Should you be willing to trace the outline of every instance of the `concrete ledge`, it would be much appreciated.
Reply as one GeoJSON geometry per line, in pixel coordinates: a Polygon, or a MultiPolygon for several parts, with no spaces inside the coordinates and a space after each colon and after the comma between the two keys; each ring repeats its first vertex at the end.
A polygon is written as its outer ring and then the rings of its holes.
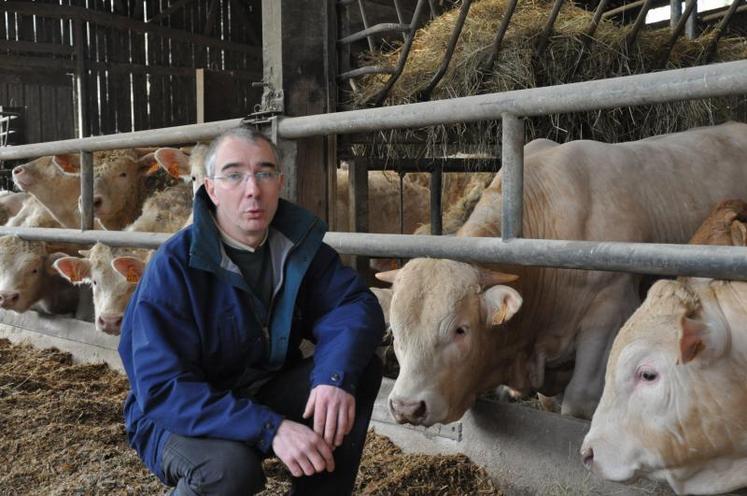
{"type": "Polygon", "coordinates": [[[393,380],[385,379],[376,402],[372,424],[376,432],[389,437],[405,451],[431,454],[462,453],[486,469],[499,488],[511,496],[538,495],[577,496],[591,495],[618,496],[669,496],[674,494],[667,485],[645,480],[631,486],[604,481],[592,475],[582,466],[578,454],[582,440],[589,427],[589,422],[504,402],[480,400],[460,421],[451,424],[434,426],[428,429],[395,424],[388,413],[386,399],[393,385],[393,380]]]}
{"type": "Polygon", "coordinates": [[[45,315],[30,311],[21,314],[10,311],[0,310],[0,338],[6,338],[15,343],[28,343],[40,348],[47,348],[54,347],[66,352],[71,353],[76,361],[92,363],[104,362],[114,369],[123,372],[123,367],[117,351],[119,337],[108,335],[96,330],[94,324],[71,318],[45,315]]]}

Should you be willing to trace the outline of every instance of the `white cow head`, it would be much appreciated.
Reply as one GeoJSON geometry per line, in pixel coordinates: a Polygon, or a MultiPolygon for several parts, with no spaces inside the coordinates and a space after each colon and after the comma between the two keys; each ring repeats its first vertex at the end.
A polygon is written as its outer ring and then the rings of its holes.
{"type": "Polygon", "coordinates": [[[27,241],[15,236],[2,236],[0,240],[0,308],[20,312],[24,312],[43,298],[51,277],[56,277],[56,273],[51,265],[57,259],[66,255],[62,253],[48,254],[45,243],[27,241]]]}
{"type": "Polygon", "coordinates": [[[428,425],[456,420],[472,405],[477,395],[492,386],[504,382],[515,360],[514,349],[507,345],[507,330],[500,327],[520,309],[522,299],[516,290],[500,284],[514,280],[514,276],[478,269],[466,263],[437,259],[414,259],[399,270],[376,274],[379,279],[393,283],[389,307],[379,291],[378,296],[392,329],[395,353],[400,365],[400,372],[389,398],[390,411],[398,422],[428,425]]]}
{"type": "Polygon", "coordinates": [[[138,257],[125,256],[115,257],[111,248],[98,242],[94,247],[87,251],[81,250],[83,258],[75,257],[65,257],[58,260],[54,263],[54,268],[73,284],[91,284],[93,291],[96,329],[111,335],[119,335],[124,312],[131,296],[144,270],[144,262],[138,257]]]}
{"type": "MultiPolygon", "coordinates": [[[[735,363],[733,349],[734,339],[726,308],[734,306],[718,295],[730,282],[688,279],[679,281],[659,281],[650,289],[647,299],[626,323],[616,338],[609,357],[604,392],[581,450],[582,459],[586,466],[601,477],[620,482],[631,481],[641,475],[667,481],[678,494],[712,494],[728,491],[747,483],[747,349],[735,363]]],[[[742,308],[739,333],[745,334],[745,314],[742,308]]]]}
{"type": "Polygon", "coordinates": [[[205,176],[205,165],[204,163],[208,146],[204,144],[196,144],[195,146],[183,149],[170,148],[166,147],[156,150],[155,157],[161,167],[165,169],[172,177],[181,178],[182,180],[191,182],[194,194],[203,184],[205,176]]]}

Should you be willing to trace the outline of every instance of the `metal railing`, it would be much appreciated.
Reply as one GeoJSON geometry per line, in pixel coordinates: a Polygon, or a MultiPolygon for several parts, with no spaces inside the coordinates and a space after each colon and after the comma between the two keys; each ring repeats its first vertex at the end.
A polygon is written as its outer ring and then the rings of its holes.
{"type": "MultiPolygon", "coordinates": [[[[747,60],[657,73],[413,104],[292,118],[279,118],[277,125],[278,137],[284,139],[388,129],[419,127],[436,124],[503,118],[503,238],[462,238],[341,233],[329,233],[325,239],[344,253],[392,257],[434,256],[479,262],[508,263],[659,274],[681,274],[747,280],[747,259],[744,248],[577,241],[521,239],[523,129],[520,117],[742,94],[747,94],[747,60]]],[[[237,119],[209,123],[0,149],[0,159],[37,157],[45,154],[179,143],[208,139],[241,122],[237,119]]],[[[29,237],[80,242],[102,241],[133,246],[152,247],[166,239],[167,235],[90,231],[25,229],[0,227],[0,235],[13,233],[29,237]]]]}

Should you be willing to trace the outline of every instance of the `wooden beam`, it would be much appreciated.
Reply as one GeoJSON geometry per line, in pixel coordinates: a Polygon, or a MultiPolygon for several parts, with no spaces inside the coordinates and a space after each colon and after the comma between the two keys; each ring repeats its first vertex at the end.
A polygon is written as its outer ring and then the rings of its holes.
{"type": "Polygon", "coordinates": [[[0,12],[13,12],[25,15],[32,15],[64,19],[76,19],[122,30],[129,30],[140,33],[147,33],[170,38],[174,40],[192,43],[197,45],[239,52],[255,58],[257,61],[261,60],[261,52],[259,48],[237,43],[216,39],[206,36],[144,22],[78,7],[14,1],[0,2],[0,12]]]}
{"type": "Polygon", "coordinates": [[[53,43],[35,42],[8,40],[0,40],[0,50],[4,50],[22,52],[40,53],[54,55],[61,55],[72,56],[74,53],[74,49],[72,46],[53,43]]]}
{"type": "Polygon", "coordinates": [[[180,9],[195,1],[193,0],[179,0],[163,11],[159,13],[146,21],[146,22],[151,23],[157,23],[162,19],[168,17],[175,12],[180,9]]]}

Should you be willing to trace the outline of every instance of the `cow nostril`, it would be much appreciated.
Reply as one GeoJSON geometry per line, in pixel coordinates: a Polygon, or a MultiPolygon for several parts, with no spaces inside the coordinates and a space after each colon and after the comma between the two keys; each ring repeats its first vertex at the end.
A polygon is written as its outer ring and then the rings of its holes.
{"type": "Polygon", "coordinates": [[[114,320],[114,324],[115,326],[120,327],[123,319],[121,316],[114,320]]]}
{"type": "Polygon", "coordinates": [[[23,167],[20,166],[13,168],[12,173],[14,175],[19,175],[23,173],[24,171],[23,167]]]}
{"type": "Polygon", "coordinates": [[[426,412],[426,405],[424,401],[420,401],[417,408],[414,413],[414,417],[417,418],[422,418],[425,416],[426,412]]]}
{"type": "Polygon", "coordinates": [[[587,448],[581,451],[581,453],[583,465],[588,469],[591,469],[593,462],[594,455],[593,450],[592,448],[587,448]]]}

